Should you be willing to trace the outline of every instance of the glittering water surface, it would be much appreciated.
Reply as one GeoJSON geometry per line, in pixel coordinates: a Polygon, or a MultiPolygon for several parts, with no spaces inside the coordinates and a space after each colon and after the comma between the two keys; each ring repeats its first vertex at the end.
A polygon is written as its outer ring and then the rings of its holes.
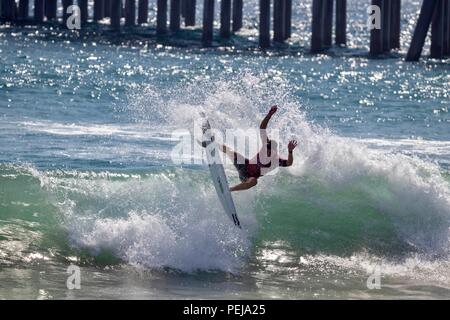
{"type": "MultiPolygon", "coordinates": [[[[233,37],[231,45],[203,49],[194,43],[199,31],[189,30],[176,45],[155,42],[154,37],[135,37],[125,32],[118,40],[106,35],[80,39],[53,29],[1,27],[0,40],[0,298],[448,298],[450,285],[449,256],[450,73],[448,61],[403,62],[404,55],[414,27],[419,1],[403,1],[402,50],[385,59],[369,60],[366,55],[369,39],[365,24],[365,1],[349,1],[349,48],[334,48],[329,55],[309,55],[310,1],[295,2],[291,46],[262,52],[256,49],[258,20],[254,12],[256,0],[245,3],[244,29],[233,37]],[[205,111],[219,129],[256,127],[271,104],[281,107],[271,126],[280,130],[282,147],[291,136],[300,142],[295,154],[295,166],[273,177],[263,177],[255,190],[233,195],[244,230],[236,230],[220,209],[205,166],[189,163],[181,165],[172,162],[172,151],[179,141],[173,130],[191,130],[198,111],[205,111]],[[82,291],[69,291],[66,287],[66,269],[72,262],[82,267],[82,291]],[[381,271],[381,290],[367,290],[367,277],[377,270],[381,271]]],[[[231,166],[226,170],[232,184],[238,180],[231,166]]],[[[149,15],[154,26],[155,11],[149,15]]]]}

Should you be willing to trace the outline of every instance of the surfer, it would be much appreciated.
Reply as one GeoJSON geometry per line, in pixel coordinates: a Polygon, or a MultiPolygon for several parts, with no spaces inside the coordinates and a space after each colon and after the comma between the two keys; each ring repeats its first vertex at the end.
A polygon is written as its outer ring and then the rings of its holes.
{"type": "Polygon", "coordinates": [[[263,146],[257,154],[256,156],[249,160],[227,146],[219,143],[220,150],[226,154],[232,161],[238,172],[241,183],[238,184],[230,188],[230,191],[240,191],[249,189],[255,186],[259,178],[278,167],[290,167],[293,163],[293,151],[297,145],[297,140],[292,140],[288,142],[288,159],[281,158],[278,154],[278,146],[276,141],[269,139],[266,131],[268,123],[277,110],[277,106],[272,106],[270,110],[263,120],[260,125],[260,135],[263,146]]]}

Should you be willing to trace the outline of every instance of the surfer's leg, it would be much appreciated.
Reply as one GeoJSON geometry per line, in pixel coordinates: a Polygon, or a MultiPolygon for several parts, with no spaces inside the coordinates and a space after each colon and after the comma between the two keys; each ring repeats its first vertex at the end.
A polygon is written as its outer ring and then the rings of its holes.
{"type": "Polygon", "coordinates": [[[257,179],[258,178],[250,177],[243,182],[237,185],[230,188],[230,191],[238,191],[247,190],[253,187],[257,184],[257,179]]]}
{"type": "MultiPolygon", "coordinates": [[[[223,144],[217,143],[217,146],[218,144],[220,150],[224,153],[232,160],[234,164],[245,164],[249,161],[241,155],[237,152],[236,152],[227,146],[223,144]]],[[[209,143],[205,141],[201,142],[200,140],[197,140],[197,143],[201,145],[202,147],[206,148],[208,144],[209,143]]]]}
{"type": "Polygon", "coordinates": [[[227,155],[233,162],[235,164],[245,164],[246,162],[246,160],[242,155],[228,147],[228,146],[222,144],[218,144],[221,151],[227,155]]]}

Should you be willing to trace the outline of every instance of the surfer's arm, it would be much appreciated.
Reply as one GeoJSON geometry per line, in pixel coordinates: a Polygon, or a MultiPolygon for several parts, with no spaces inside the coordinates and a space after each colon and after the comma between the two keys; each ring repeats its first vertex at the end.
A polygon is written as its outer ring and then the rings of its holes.
{"type": "Polygon", "coordinates": [[[291,151],[289,151],[288,159],[285,159],[279,158],[278,164],[279,162],[279,167],[288,167],[292,165],[293,163],[293,152],[291,151]]]}
{"type": "Polygon", "coordinates": [[[277,106],[272,106],[270,110],[263,120],[262,121],[260,125],[260,132],[261,138],[263,143],[268,139],[266,130],[267,128],[268,123],[273,115],[277,110],[277,106]]]}
{"type": "Polygon", "coordinates": [[[293,151],[297,145],[298,144],[296,140],[291,140],[288,145],[288,149],[289,153],[288,154],[288,158],[285,164],[286,164],[287,167],[292,165],[293,163],[293,151]]]}
{"type": "Polygon", "coordinates": [[[293,162],[293,151],[289,151],[288,156],[287,162],[287,166],[292,166],[293,162]]]}
{"type": "Polygon", "coordinates": [[[260,125],[260,129],[264,129],[264,131],[267,127],[268,123],[273,115],[277,110],[277,106],[272,106],[268,113],[262,121],[260,125]]]}
{"type": "Polygon", "coordinates": [[[237,185],[230,188],[230,191],[238,191],[247,190],[253,187],[257,184],[257,179],[253,177],[251,177],[249,178],[237,185]]]}

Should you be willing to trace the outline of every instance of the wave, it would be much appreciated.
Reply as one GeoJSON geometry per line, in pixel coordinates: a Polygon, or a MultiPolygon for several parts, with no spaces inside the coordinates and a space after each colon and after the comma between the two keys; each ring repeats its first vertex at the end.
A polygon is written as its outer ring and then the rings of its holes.
{"type": "MultiPolygon", "coordinates": [[[[279,130],[281,139],[281,152],[286,151],[286,141],[294,137],[300,142],[295,152],[295,164],[281,180],[267,177],[261,179],[257,189],[260,198],[281,197],[275,203],[286,208],[286,214],[294,220],[299,215],[306,215],[312,207],[325,216],[315,220],[322,221],[329,219],[343,226],[354,220],[366,229],[360,232],[371,234],[370,217],[374,217],[375,221],[385,221],[395,229],[395,235],[404,243],[421,251],[439,254],[448,250],[450,190],[446,171],[437,162],[419,158],[413,154],[405,154],[392,149],[386,150],[371,147],[366,141],[338,136],[328,129],[308,121],[302,105],[292,93],[289,84],[275,75],[264,77],[247,74],[243,71],[241,75],[225,80],[197,83],[174,88],[167,97],[151,85],[129,94],[135,99],[127,107],[127,113],[150,122],[164,123],[185,128],[186,124],[195,121],[196,113],[191,110],[200,110],[212,118],[213,126],[222,130],[256,127],[270,105],[280,104],[279,111],[271,123],[271,128],[279,130]],[[307,210],[298,210],[298,200],[302,200],[308,205],[307,210]],[[156,115],[156,120],[147,119],[141,115],[156,115]],[[151,106],[142,102],[152,100],[151,106]]],[[[243,154],[247,150],[237,150],[243,154]]],[[[446,144],[439,152],[447,148],[446,144]]]]}
{"type": "MultiPolygon", "coordinates": [[[[128,263],[153,268],[169,267],[186,271],[198,269],[217,269],[232,272],[241,267],[242,257],[247,255],[250,247],[247,235],[231,225],[215,201],[215,194],[208,184],[208,177],[204,172],[186,179],[186,173],[179,170],[145,174],[133,173],[58,171],[40,171],[30,166],[8,166],[1,168],[1,183],[12,190],[3,194],[12,196],[14,190],[23,188],[26,194],[32,194],[38,190],[47,195],[46,199],[29,198],[20,203],[13,198],[1,199],[3,203],[10,202],[2,211],[0,219],[5,222],[6,218],[27,220],[51,214],[60,223],[58,227],[63,229],[67,235],[66,240],[71,247],[95,256],[106,251],[128,263]],[[48,213],[46,203],[50,203],[58,210],[48,213]],[[24,202],[37,204],[32,208],[24,207],[18,210],[24,202]]],[[[251,219],[245,219],[247,226],[251,225],[251,219]]]]}
{"type": "Polygon", "coordinates": [[[171,141],[170,132],[164,133],[160,131],[151,132],[147,127],[128,126],[115,124],[86,124],[64,123],[60,123],[48,121],[25,121],[14,124],[14,125],[31,132],[37,132],[49,134],[57,136],[110,136],[143,140],[151,139],[165,141],[171,141]]]}
{"type": "MultiPolygon", "coordinates": [[[[150,173],[138,172],[126,173],[118,172],[40,171],[33,167],[12,165],[1,168],[0,180],[5,190],[2,194],[1,231],[13,221],[23,221],[36,224],[38,233],[43,232],[39,242],[44,252],[57,248],[72,247],[62,255],[78,255],[85,251],[94,258],[105,252],[127,263],[158,269],[168,267],[189,272],[196,270],[219,270],[238,273],[252,257],[254,250],[272,242],[286,241],[298,257],[324,255],[347,257],[363,251],[396,259],[418,253],[430,258],[448,256],[448,208],[443,205],[449,200],[430,192],[430,186],[422,185],[421,193],[417,188],[409,195],[411,188],[373,176],[334,183],[303,175],[299,177],[284,173],[263,181],[256,191],[234,195],[244,230],[240,231],[231,224],[218,203],[207,172],[202,170],[170,169],[150,173]],[[59,237],[60,244],[52,244],[54,232],[65,233],[65,237],[59,237]]],[[[236,181],[237,177],[230,172],[231,180],[236,181]]]]}
{"type": "MultiPolygon", "coordinates": [[[[361,252],[394,260],[417,254],[424,259],[438,259],[448,261],[449,246],[450,188],[448,173],[437,163],[411,155],[374,148],[363,141],[339,136],[309,121],[300,104],[289,93],[289,88],[282,80],[272,79],[269,84],[258,77],[247,75],[240,78],[176,87],[169,94],[152,87],[140,88],[139,92],[130,92],[131,102],[120,110],[140,124],[152,125],[154,131],[167,127],[185,129],[197,118],[195,110],[203,111],[211,118],[215,128],[252,128],[271,104],[280,104],[280,109],[270,126],[280,131],[281,153],[285,152],[285,141],[293,137],[300,142],[294,154],[296,164],[288,169],[281,169],[279,174],[262,178],[255,189],[233,195],[244,230],[235,228],[222,211],[206,169],[197,167],[154,167],[147,170],[130,169],[118,171],[39,169],[32,165],[4,164],[0,166],[1,200],[2,206],[0,214],[2,236],[11,239],[3,230],[18,220],[38,223],[32,229],[43,234],[38,243],[48,251],[55,228],[64,230],[56,241],[61,241],[62,255],[71,255],[87,251],[95,259],[105,251],[124,262],[150,268],[171,268],[190,272],[196,270],[219,270],[239,273],[266,243],[285,242],[294,250],[295,260],[305,256],[347,258],[361,252]]],[[[232,168],[227,168],[231,183],[239,181],[232,168]]],[[[29,226],[20,230],[29,233],[29,226]]]]}

